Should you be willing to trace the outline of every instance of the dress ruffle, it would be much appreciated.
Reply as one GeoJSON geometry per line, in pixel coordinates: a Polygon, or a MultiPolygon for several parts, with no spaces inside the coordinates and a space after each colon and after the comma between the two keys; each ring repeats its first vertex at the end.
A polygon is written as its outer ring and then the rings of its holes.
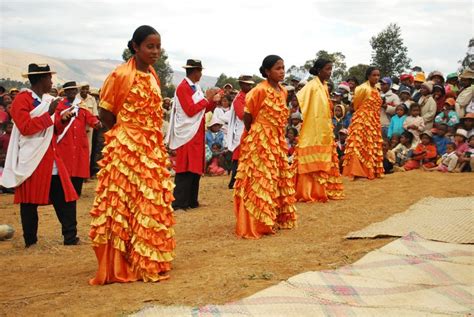
{"type": "Polygon", "coordinates": [[[355,113],[352,119],[351,125],[349,127],[349,134],[346,142],[343,175],[351,177],[364,177],[370,179],[383,177],[384,173],[383,164],[383,142],[381,130],[380,115],[380,108],[382,101],[377,91],[372,91],[370,96],[355,113]]]}
{"type": "Polygon", "coordinates": [[[175,223],[171,203],[174,199],[172,194],[174,186],[167,167],[170,165],[163,142],[163,136],[160,130],[162,119],[161,99],[159,90],[151,86],[149,77],[143,73],[137,72],[134,83],[124,105],[117,116],[117,124],[105,134],[105,146],[103,150],[103,158],[99,163],[101,169],[98,175],[98,183],[93,208],[90,212],[92,218],[90,234],[99,262],[99,268],[95,279],[91,280],[91,284],[103,284],[113,282],[124,282],[137,280],[156,281],[167,278],[166,272],[170,271],[175,249],[174,231],[172,227],[175,223]],[[114,267],[125,267],[120,271],[122,276],[115,276],[114,267]],[[115,266],[111,263],[120,263],[115,266]]]}
{"type": "Polygon", "coordinates": [[[237,221],[236,231],[237,235],[247,238],[259,238],[261,235],[271,233],[280,228],[290,229],[296,225],[296,215],[294,181],[294,172],[288,163],[287,152],[287,145],[284,135],[284,128],[288,115],[288,111],[283,100],[271,87],[266,90],[267,96],[261,109],[257,120],[253,123],[249,134],[243,138],[242,142],[234,193],[234,205],[237,221]]]}

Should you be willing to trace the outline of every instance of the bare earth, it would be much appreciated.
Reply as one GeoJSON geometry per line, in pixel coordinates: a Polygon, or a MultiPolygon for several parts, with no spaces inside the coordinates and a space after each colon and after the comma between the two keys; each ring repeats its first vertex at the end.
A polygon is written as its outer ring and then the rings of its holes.
{"type": "Polygon", "coordinates": [[[176,305],[193,305],[218,304],[240,299],[304,271],[332,269],[354,262],[370,251],[386,244],[393,239],[359,240],[345,240],[344,236],[349,232],[385,219],[392,215],[403,211],[412,204],[427,196],[442,197],[470,196],[474,194],[474,174],[448,174],[413,171],[386,176],[383,180],[346,182],[346,200],[320,204],[298,204],[299,226],[296,230],[281,231],[274,235],[257,241],[241,240],[234,235],[234,220],[232,198],[232,191],[227,189],[228,177],[203,178],[201,182],[201,203],[205,206],[191,212],[177,214],[176,236],[177,244],[176,255],[170,280],[158,283],[142,283],[116,284],[104,286],[89,286],[86,281],[95,275],[96,260],[87,236],[90,222],[88,212],[92,204],[95,182],[87,182],[78,210],[79,233],[83,245],[66,247],[61,245],[60,225],[51,206],[40,207],[39,244],[31,249],[24,249],[19,214],[19,207],[12,204],[12,195],[0,195],[0,223],[12,224],[17,231],[13,240],[0,242],[0,315],[11,316],[35,315],[40,316],[121,316],[151,304],[176,305]]]}

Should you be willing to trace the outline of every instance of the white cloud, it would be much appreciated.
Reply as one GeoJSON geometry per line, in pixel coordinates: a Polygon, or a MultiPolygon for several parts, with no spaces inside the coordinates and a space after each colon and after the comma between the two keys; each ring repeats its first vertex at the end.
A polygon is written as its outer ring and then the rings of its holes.
{"type": "Polygon", "coordinates": [[[153,25],[161,34],[163,47],[167,50],[172,67],[177,69],[190,57],[202,59],[208,75],[217,75],[224,73],[234,76],[244,73],[257,73],[262,59],[269,54],[277,54],[283,57],[287,66],[300,65],[314,56],[318,50],[339,51],[345,54],[348,67],[360,63],[369,63],[371,51],[369,40],[391,22],[399,24],[413,64],[420,65],[428,71],[438,69],[445,73],[453,71],[458,67],[457,61],[464,56],[469,38],[473,36],[473,6],[470,0],[442,1],[409,0],[381,1],[322,1],[242,0],[237,2],[213,1],[132,1],[31,1],[1,2],[0,38],[2,47],[12,48],[58,57],[88,59],[120,59],[122,52],[136,27],[143,24],[153,25]]]}

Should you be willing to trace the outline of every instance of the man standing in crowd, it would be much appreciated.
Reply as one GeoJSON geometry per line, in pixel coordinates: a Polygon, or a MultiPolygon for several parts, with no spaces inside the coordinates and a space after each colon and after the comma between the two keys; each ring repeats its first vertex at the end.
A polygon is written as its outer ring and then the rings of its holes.
{"type": "Polygon", "coordinates": [[[189,59],[184,67],[186,71],[186,76],[176,89],[175,95],[166,142],[172,150],[176,149],[176,171],[173,208],[176,210],[181,209],[195,208],[199,207],[198,197],[199,191],[199,184],[201,176],[204,172],[205,166],[205,112],[212,111],[215,107],[215,103],[220,97],[215,90],[207,90],[205,96],[198,83],[202,76],[202,72],[203,68],[200,60],[189,59]]]}
{"type": "Polygon", "coordinates": [[[255,83],[252,79],[252,76],[246,75],[242,75],[238,78],[238,82],[241,89],[233,101],[231,106],[230,115],[227,138],[227,143],[229,151],[233,152],[232,155],[232,168],[231,179],[228,185],[228,189],[233,189],[236,173],[237,173],[238,161],[240,153],[240,142],[244,129],[244,125],[243,120],[246,94],[250,91],[255,83]]]}
{"type": "Polygon", "coordinates": [[[456,100],[455,108],[457,113],[460,118],[463,118],[466,112],[467,106],[472,102],[473,94],[474,75],[474,71],[468,68],[463,71],[463,73],[459,76],[460,82],[459,80],[460,90],[458,96],[456,100]]]}

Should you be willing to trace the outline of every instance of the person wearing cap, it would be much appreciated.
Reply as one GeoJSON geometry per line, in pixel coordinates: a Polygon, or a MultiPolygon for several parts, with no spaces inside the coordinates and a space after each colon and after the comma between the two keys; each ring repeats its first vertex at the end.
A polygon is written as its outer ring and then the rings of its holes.
{"type": "Polygon", "coordinates": [[[380,109],[382,105],[382,100],[376,86],[380,78],[380,72],[378,68],[374,67],[369,67],[366,72],[366,82],[356,88],[353,103],[355,112],[352,119],[346,144],[345,158],[343,164],[343,174],[353,180],[357,177],[371,179],[380,178],[384,176],[383,159],[383,143],[380,119],[380,109]]]}
{"type": "Polygon", "coordinates": [[[167,136],[167,142],[171,150],[176,150],[176,171],[173,208],[185,210],[189,208],[193,209],[199,207],[199,184],[201,176],[205,171],[205,113],[214,110],[216,103],[221,96],[214,90],[208,90],[205,95],[198,84],[199,80],[201,79],[203,67],[200,60],[192,59],[188,59],[185,66],[186,76],[177,87],[173,104],[173,110],[170,120],[170,127],[167,136]]]}
{"type": "Polygon", "coordinates": [[[413,79],[414,85],[414,86],[411,90],[411,96],[413,101],[417,103],[418,103],[421,96],[421,91],[420,93],[421,85],[426,81],[425,74],[422,72],[418,72],[413,79]]]}
{"type": "Polygon", "coordinates": [[[455,101],[453,98],[447,98],[442,108],[440,113],[435,117],[435,123],[444,123],[448,126],[456,126],[460,121],[457,113],[454,111],[455,101]]]}
{"type": "Polygon", "coordinates": [[[440,71],[434,70],[436,71],[432,71],[428,76],[428,81],[433,81],[433,84],[436,84],[444,86],[444,76],[440,71]]]}
{"type": "Polygon", "coordinates": [[[468,137],[471,137],[469,136],[474,135],[474,113],[467,113],[464,117],[460,119],[460,122],[462,126],[468,133],[468,137]]]}
{"type": "Polygon", "coordinates": [[[302,116],[300,112],[299,111],[291,113],[290,118],[289,127],[291,127],[295,128],[298,132],[299,133],[301,129],[302,125],[302,116]]]}
{"type": "Polygon", "coordinates": [[[130,59],[113,70],[106,79],[100,93],[99,116],[102,122],[108,129],[100,163],[101,169],[97,175],[96,195],[90,214],[92,220],[89,234],[98,264],[97,272],[88,284],[99,285],[139,281],[156,282],[168,279],[175,248],[174,229],[175,220],[171,204],[173,200],[173,183],[168,168],[170,164],[161,131],[163,117],[162,100],[159,78],[153,67],[160,57],[162,40],[159,33],[152,26],[142,25],[135,30],[132,38],[128,43],[128,48],[132,54],[130,59]]]}
{"type": "Polygon", "coordinates": [[[238,166],[238,162],[240,155],[240,144],[242,135],[244,131],[244,124],[243,120],[244,116],[245,100],[247,94],[252,88],[255,83],[252,78],[252,76],[246,75],[242,75],[238,77],[238,82],[241,89],[232,102],[229,118],[228,133],[226,142],[229,151],[232,151],[232,167],[231,178],[228,185],[228,189],[233,189],[238,166]]]}
{"type": "Polygon", "coordinates": [[[457,95],[459,91],[458,82],[458,74],[455,72],[447,75],[446,80],[446,89],[448,92],[448,87],[450,92],[451,91],[457,95]]]}
{"type": "Polygon", "coordinates": [[[444,86],[439,84],[434,84],[433,87],[433,92],[432,94],[433,98],[436,102],[437,106],[436,113],[440,113],[442,110],[445,104],[445,101],[447,97],[446,95],[446,91],[444,86]]]}
{"type": "Polygon", "coordinates": [[[455,171],[458,172],[474,172],[474,135],[471,135],[467,140],[467,144],[468,146],[466,150],[463,154],[463,155],[458,157],[458,164],[459,164],[455,171]]]}
{"type": "Polygon", "coordinates": [[[38,206],[52,204],[60,221],[65,245],[78,245],[76,213],[76,201],[78,197],[70,179],[62,158],[58,155],[57,144],[57,137],[65,128],[72,116],[72,112],[66,112],[60,115],[56,110],[59,101],[48,94],[52,86],[52,76],[55,72],[51,71],[49,65],[33,64],[28,65],[28,72],[22,75],[30,80],[31,88],[24,90],[17,95],[12,105],[11,112],[12,118],[15,125],[12,132],[5,164],[1,181],[1,185],[7,188],[15,188],[14,202],[20,204],[20,212],[25,246],[29,247],[37,243],[38,217],[38,206]]]}
{"type": "Polygon", "coordinates": [[[18,93],[20,92],[18,88],[12,88],[9,90],[9,94],[12,100],[13,101],[18,93]]]}
{"type": "Polygon", "coordinates": [[[93,115],[89,110],[83,99],[78,96],[78,86],[75,81],[65,82],[63,88],[67,97],[61,100],[56,111],[60,113],[70,110],[74,115],[64,130],[58,138],[58,154],[62,157],[78,196],[81,196],[83,183],[85,179],[90,178],[90,154],[89,150],[90,146],[87,131],[88,127],[96,129],[100,128],[101,124],[97,116],[93,115]]]}
{"type": "Polygon", "coordinates": [[[436,108],[437,110],[436,102],[432,95],[433,83],[429,81],[422,84],[420,90],[421,96],[418,102],[421,108],[421,117],[423,118],[426,131],[427,130],[431,130],[433,126],[435,115],[436,117],[436,108]]]}
{"type": "Polygon", "coordinates": [[[460,80],[459,84],[460,90],[456,99],[455,109],[461,119],[466,114],[466,108],[472,103],[473,99],[474,70],[467,68],[462,73],[459,77],[460,80]]]}
{"type": "Polygon", "coordinates": [[[409,88],[410,87],[401,86],[398,93],[402,105],[404,105],[407,109],[408,110],[413,102],[411,99],[411,92],[409,88]]]}
{"type": "Polygon", "coordinates": [[[291,85],[292,86],[296,88],[300,82],[301,80],[301,78],[294,76],[293,76],[290,81],[291,85]]]}
{"type": "Polygon", "coordinates": [[[296,214],[294,182],[294,169],[289,163],[285,129],[289,115],[289,111],[286,105],[287,96],[286,89],[279,83],[284,79],[285,73],[284,60],[276,55],[270,55],[265,57],[259,70],[261,75],[266,79],[260,83],[246,95],[244,114],[245,131],[241,138],[239,164],[234,187],[234,212],[236,219],[235,233],[239,237],[249,239],[258,239],[265,235],[273,234],[277,229],[293,229],[296,225],[296,214]]]}
{"type": "Polygon", "coordinates": [[[432,168],[436,166],[437,151],[435,146],[432,140],[432,134],[429,130],[424,132],[420,135],[421,141],[412,152],[412,156],[403,166],[400,170],[403,171],[407,171],[415,169],[419,169],[421,167],[428,169],[432,168]]]}
{"type": "Polygon", "coordinates": [[[458,157],[462,157],[465,152],[467,151],[469,146],[467,142],[466,142],[468,138],[468,134],[466,130],[459,127],[456,131],[454,141],[456,145],[456,153],[458,157]]]}
{"type": "MultiPolygon", "coordinates": [[[[340,173],[339,164],[332,121],[332,112],[327,83],[331,76],[334,62],[326,59],[320,58],[315,61],[309,73],[315,76],[297,95],[303,117],[303,123],[299,134],[298,145],[296,149],[296,162],[297,166],[296,185],[296,197],[298,201],[311,202],[326,202],[330,199],[337,200],[344,198],[342,178],[340,173]]],[[[338,107],[344,109],[343,105],[338,107]]]]}
{"type": "Polygon", "coordinates": [[[401,104],[401,102],[398,95],[391,90],[392,86],[392,79],[389,77],[385,77],[380,80],[381,88],[381,95],[383,102],[380,111],[380,120],[382,128],[382,133],[385,137],[387,135],[390,124],[391,119],[395,112],[396,107],[401,104]]]}
{"type": "Polygon", "coordinates": [[[233,89],[233,88],[232,84],[229,83],[225,83],[223,87],[224,95],[231,95],[231,93],[233,89]]]}

